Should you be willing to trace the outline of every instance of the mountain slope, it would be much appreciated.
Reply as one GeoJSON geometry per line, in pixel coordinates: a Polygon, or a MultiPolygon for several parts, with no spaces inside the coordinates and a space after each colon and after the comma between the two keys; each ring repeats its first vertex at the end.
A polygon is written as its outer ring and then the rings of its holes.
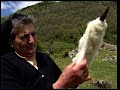
{"type": "Polygon", "coordinates": [[[46,42],[56,41],[60,41],[70,43],[77,45],[79,39],[85,31],[88,21],[95,19],[100,16],[107,6],[110,6],[110,10],[109,10],[107,18],[108,28],[106,31],[106,33],[104,41],[113,44],[117,44],[117,2],[115,1],[64,1],[58,2],[48,1],[44,1],[41,3],[39,3],[35,5],[24,8],[16,12],[21,13],[34,16],[36,23],[35,23],[39,41],[46,42]]]}

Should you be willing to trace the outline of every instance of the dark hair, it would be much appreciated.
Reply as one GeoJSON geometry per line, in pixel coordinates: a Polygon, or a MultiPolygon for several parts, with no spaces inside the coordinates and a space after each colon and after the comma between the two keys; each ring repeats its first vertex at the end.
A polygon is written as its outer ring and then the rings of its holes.
{"type": "MultiPolygon", "coordinates": [[[[1,38],[1,43],[0,52],[0,56],[6,53],[14,50],[9,43],[10,38],[13,39],[14,39],[14,33],[12,33],[12,29],[17,25],[15,22],[16,21],[24,21],[26,23],[30,20],[27,20],[25,19],[29,17],[27,15],[15,13],[16,14],[14,14],[11,16],[1,24],[1,36],[0,34],[1,38]]],[[[31,20],[32,22],[32,19],[31,20]]]]}

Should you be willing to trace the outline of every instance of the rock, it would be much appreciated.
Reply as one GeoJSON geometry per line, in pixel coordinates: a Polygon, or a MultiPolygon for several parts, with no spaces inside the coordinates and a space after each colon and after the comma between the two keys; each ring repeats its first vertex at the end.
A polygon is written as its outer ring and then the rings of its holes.
{"type": "Polygon", "coordinates": [[[89,83],[90,84],[101,89],[110,89],[111,87],[110,83],[109,83],[105,80],[93,80],[87,83],[89,83]]]}
{"type": "Polygon", "coordinates": [[[74,58],[78,52],[78,47],[68,53],[68,55],[70,58],[74,58]]]}
{"type": "MultiPolygon", "coordinates": [[[[113,61],[117,62],[117,45],[113,45],[105,42],[103,42],[100,48],[97,53],[98,56],[99,54],[100,53],[102,49],[109,49],[109,51],[113,51],[116,52],[116,55],[112,56],[107,55],[106,58],[103,59],[109,61],[113,61]]],[[[78,47],[68,53],[68,57],[73,58],[75,57],[78,52],[78,47]]]]}

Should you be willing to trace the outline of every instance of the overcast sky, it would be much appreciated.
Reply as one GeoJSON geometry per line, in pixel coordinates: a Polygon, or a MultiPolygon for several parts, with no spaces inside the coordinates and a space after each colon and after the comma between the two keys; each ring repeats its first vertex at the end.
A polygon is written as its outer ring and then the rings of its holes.
{"type": "Polygon", "coordinates": [[[7,16],[17,11],[18,10],[19,10],[25,7],[33,5],[42,1],[1,1],[1,16],[7,16]]]}

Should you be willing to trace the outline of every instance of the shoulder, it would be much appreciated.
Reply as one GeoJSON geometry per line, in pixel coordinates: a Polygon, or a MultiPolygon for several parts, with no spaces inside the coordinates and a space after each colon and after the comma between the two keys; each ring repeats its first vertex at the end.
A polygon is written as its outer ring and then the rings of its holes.
{"type": "Polygon", "coordinates": [[[14,65],[15,61],[14,56],[15,56],[14,52],[11,52],[6,54],[2,56],[1,57],[0,63],[1,65],[1,72],[4,73],[11,71],[12,71],[16,68],[13,66],[17,66],[18,65],[14,65]]]}
{"type": "Polygon", "coordinates": [[[14,58],[15,57],[15,53],[14,52],[10,52],[5,54],[1,56],[0,55],[1,59],[1,60],[6,59],[6,60],[9,59],[9,60],[14,58]]]}
{"type": "Polygon", "coordinates": [[[10,52],[6,54],[5,53],[2,57],[1,55],[1,60],[0,60],[2,66],[4,67],[11,66],[11,67],[14,66],[19,66],[20,63],[24,61],[25,60],[23,60],[14,53],[16,52],[10,52]],[[2,65],[3,64],[9,64],[6,66],[2,65]]]}

